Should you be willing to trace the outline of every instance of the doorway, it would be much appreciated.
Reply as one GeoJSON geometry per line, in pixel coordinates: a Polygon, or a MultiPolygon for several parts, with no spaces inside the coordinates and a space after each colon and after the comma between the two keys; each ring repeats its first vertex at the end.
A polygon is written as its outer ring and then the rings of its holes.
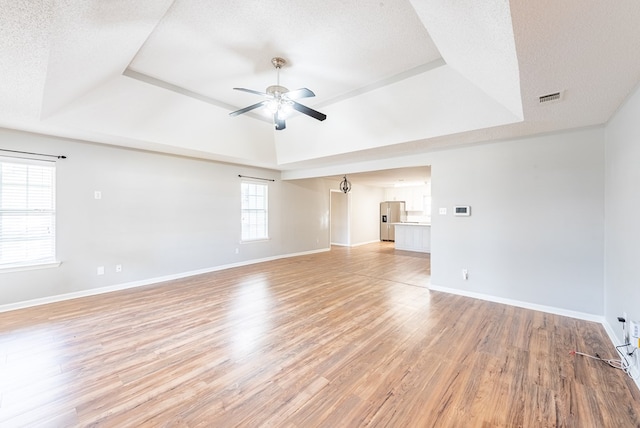
{"type": "Polygon", "coordinates": [[[340,246],[349,246],[349,195],[337,190],[330,190],[330,244],[340,246]]]}

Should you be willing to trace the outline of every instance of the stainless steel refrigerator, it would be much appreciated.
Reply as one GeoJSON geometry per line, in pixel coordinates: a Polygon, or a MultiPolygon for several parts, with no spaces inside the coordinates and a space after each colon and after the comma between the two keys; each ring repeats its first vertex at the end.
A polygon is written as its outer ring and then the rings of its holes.
{"type": "Polygon", "coordinates": [[[380,241],[395,241],[395,227],[392,223],[397,223],[403,221],[406,215],[405,210],[405,202],[399,201],[380,202],[380,241]]]}

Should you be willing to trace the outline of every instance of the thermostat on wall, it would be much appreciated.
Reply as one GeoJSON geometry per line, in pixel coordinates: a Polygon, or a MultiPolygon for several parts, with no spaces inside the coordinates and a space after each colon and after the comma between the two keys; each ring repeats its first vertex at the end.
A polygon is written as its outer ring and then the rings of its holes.
{"type": "Polygon", "coordinates": [[[470,216],[470,211],[471,213],[470,206],[455,206],[454,209],[454,215],[457,216],[470,216]]]}

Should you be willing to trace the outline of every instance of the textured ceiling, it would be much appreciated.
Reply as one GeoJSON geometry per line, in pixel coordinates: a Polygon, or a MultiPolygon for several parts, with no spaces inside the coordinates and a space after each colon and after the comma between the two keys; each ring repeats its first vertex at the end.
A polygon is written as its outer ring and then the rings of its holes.
{"type": "Polygon", "coordinates": [[[268,1],[259,0],[245,1],[226,7],[212,7],[212,2],[177,0],[172,5],[131,62],[130,69],[231,105],[239,105],[256,100],[249,95],[233,91],[232,87],[243,87],[264,91],[266,87],[276,83],[276,72],[271,63],[272,56],[283,56],[289,63],[281,70],[281,84],[291,89],[309,86],[316,93],[315,104],[372,84],[440,58],[438,50],[409,2],[393,0],[386,3],[375,1],[346,2],[342,0],[327,0],[311,4],[294,0],[268,1]]]}
{"type": "Polygon", "coordinates": [[[351,162],[383,160],[393,169],[393,158],[444,148],[606,123],[640,79],[640,3],[636,0],[588,3],[572,0],[557,2],[402,0],[300,2],[291,0],[224,2],[212,0],[118,0],[107,2],[96,0],[0,0],[0,126],[97,142],[238,163],[282,170],[285,177],[304,177],[337,167],[349,174],[351,162]],[[304,103],[329,115],[323,123],[299,114],[288,119],[285,131],[275,131],[269,120],[259,114],[230,117],[228,112],[260,101],[259,97],[231,89],[243,87],[260,91],[277,82],[270,59],[280,55],[290,62],[280,72],[281,84],[291,89],[309,87],[317,97],[304,99],[304,103]],[[562,101],[541,105],[538,96],[562,90],[562,101]]]}

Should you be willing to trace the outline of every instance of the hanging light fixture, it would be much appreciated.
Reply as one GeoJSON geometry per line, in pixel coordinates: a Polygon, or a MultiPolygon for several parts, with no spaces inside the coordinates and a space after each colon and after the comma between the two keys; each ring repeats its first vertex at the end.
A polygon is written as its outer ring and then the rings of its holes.
{"type": "Polygon", "coordinates": [[[326,120],[326,115],[310,108],[297,102],[297,100],[315,96],[314,92],[305,87],[290,91],[285,87],[280,85],[280,70],[288,62],[280,57],[274,57],[271,61],[277,72],[277,83],[268,87],[265,92],[257,91],[245,88],[232,88],[235,90],[246,92],[261,96],[265,98],[263,101],[233,112],[229,113],[230,116],[236,116],[264,106],[267,115],[273,117],[274,126],[276,130],[283,130],[287,127],[285,121],[294,110],[321,121],[326,120]]]}
{"type": "Polygon", "coordinates": [[[347,193],[351,190],[351,184],[347,179],[345,174],[343,181],[342,181],[339,186],[341,191],[346,194],[347,193]]]}

